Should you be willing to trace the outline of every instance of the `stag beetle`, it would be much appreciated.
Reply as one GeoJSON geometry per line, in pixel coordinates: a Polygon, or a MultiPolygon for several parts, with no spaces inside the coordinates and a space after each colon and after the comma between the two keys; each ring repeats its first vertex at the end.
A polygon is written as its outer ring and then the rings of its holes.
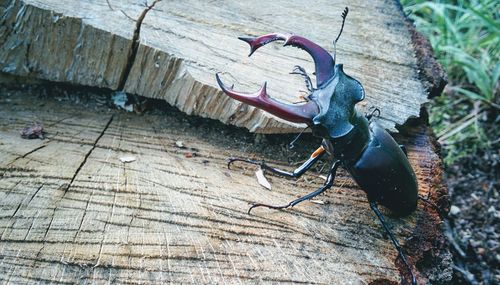
{"type": "Polygon", "coordinates": [[[326,181],[323,186],[311,193],[281,206],[258,203],[252,205],[248,212],[257,207],[266,207],[276,209],[282,209],[290,207],[321,194],[333,185],[337,168],[341,165],[349,172],[357,183],[366,193],[371,208],[377,216],[410,273],[412,284],[416,284],[416,279],[398,242],[387,225],[377,205],[381,204],[397,215],[408,215],[416,209],[418,197],[417,179],[413,170],[409,163],[404,147],[397,144],[387,131],[372,120],[373,112],[365,116],[355,109],[355,104],[365,99],[365,91],[360,82],[343,72],[343,64],[335,64],[336,44],[342,32],[348,11],[347,6],[342,15],[342,26],[337,37],[333,42],[334,48],[333,58],[325,49],[305,38],[291,34],[274,33],[258,37],[238,37],[250,45],[250,56],[259,48],[273,41],[284,40],[284,46],[293,46],[304,50],[311,55],[315,63],[316,87],[314,89],[310,77],[302,67],[296,66],[292,74],[298,74],[304,77],[309,94],[304,104],[286,104],[270,98],[266,91],[266,82],[257,93],[240,93],[225,85],[216,73],[216,79],[223,92],[232,98],[264,110],[278,117],[294,123],[306,123],[314,135],[323,139],[321,145],[305,163],[292,172],[289,172],[274,168],[264,162],[234,157],[229,159],[228,168],[235,160],[258,165],[263,169],[285,177],[298,178],[303,174],[326,153],[333,158],[326,181]]]}

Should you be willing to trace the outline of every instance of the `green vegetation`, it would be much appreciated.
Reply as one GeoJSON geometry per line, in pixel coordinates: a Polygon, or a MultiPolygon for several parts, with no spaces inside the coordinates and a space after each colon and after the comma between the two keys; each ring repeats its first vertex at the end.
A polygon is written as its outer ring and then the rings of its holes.
{"type": "Polygon", "coordinates": [[[403,0],[402,3],[406,12],[415,23],[417,29],[429,39],[437,58],[447,72],[449,82],[443,95],[432,102],[430,113],[430,121],[440,142],[443,146],[445,163],[449,165],[461,158],[488,153],[492,150],[498,149],[500,133],[499,129],[500,118],[498,114],[500,109],[499,95],[500,63],[500,24],[499,19],[500,1],[496,0],[471,1],[461,0],[442,0],[434,1],[412,0],[403,0]]]}

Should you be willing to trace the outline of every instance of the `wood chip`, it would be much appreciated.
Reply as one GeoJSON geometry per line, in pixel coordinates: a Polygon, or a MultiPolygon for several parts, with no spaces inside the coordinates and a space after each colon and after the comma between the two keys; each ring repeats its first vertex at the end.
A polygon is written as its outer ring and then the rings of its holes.
{"type": "Polygon", "coordinates": [[[320,200],[308,200],[312,203],[319,204],[319,205],[323,205],[328,204],[324,201],[320,200]]]}
{"type": "Polygon", "coordinates": [[[132,156],[123,156],[125,157],[120,157],[120,161],[123,163],[128,163],[132,162],[136,160],[136,157],[132,156]]]}
{"type": "Polygon", "coordinates": [[[127,104],[128,100],[127,94],[123,91],[117,91],[113,93],[112,98],[114,104],[117,108],[122,109],[128,112],[132,112],[133,110],[133,105],[131,104],[127,104]]]}
{"type": "Polygon", "coordinates": [[[271,185],[265,176],[263,171],[260,167],[255,173],[256,176],[259,184],[266,188],[266,189],[271,190],[271,185]]]}
{"type": "Polygon", "coordinates": [[[184,141],[179,141],[181,140],[177,141],[176,140],[175,145],[179,148],[185,148],[185,146],[183,142],[184,141]]]}

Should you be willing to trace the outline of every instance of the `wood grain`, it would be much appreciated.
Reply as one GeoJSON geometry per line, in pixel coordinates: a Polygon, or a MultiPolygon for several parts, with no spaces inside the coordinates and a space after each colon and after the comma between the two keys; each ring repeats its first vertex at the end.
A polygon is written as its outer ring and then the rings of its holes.
{"type": "Polygon", "coordinates": [[[364,110],[374,106],[381,110],[381,125],[392,131],[396,131],[395,125],[401,125],[409,118],[418,116],[421,107],[427,100],[427,93],[421,81],[411,34],[400,6],[396,1],[376,0],[367,5],[364,1],[317,1],[306,7],[304,1],[256,1],[248,2],[226,1],[160,1],[146,14],[140,27],[137,50],[131,58],[134,44],[134,32],[138,32],[135,22],[146,8],[143,0],[94,0],[88,1],[66,0],[12,0],[3,2],[0,20],[0,70],[13,74],[69,83],[110,88],[114,90],[123,85],[126,92],[153,98],[161,98],[186,113],[216,119],[228,124],[245,127],[254,132],[274,133],[296,131],[296,127],[265,113],[230,99],[221,93],[214,79],[215,72],[223,72],[223,79],[243,91],[256,91],[264,81],[268,81],[269,93],[280,100],[294,102],[306,91],[302,78],[288,74],[295,65],[301,65],[311,72],[313,68],[311,58],[303,51],[275,44],[263,48],[249,59],[247,45],[236,38],[242,35],[259,35],[274,32],[291,32],[302,35],[332,51],[332,40],[339,31],[343,8],[349,5],[350,11],[344,31],[337,47],[338,62],[344,64],[347,73],[360,80],[366,89],[367,98],[360,107],[364,110]]]}
{"type": "MultiPolygon", "coordinates": [[[[245,152],[253,143],[232,144],[239,138],[224,128],[218,130],[222,135],[208,135],[204,130],[190,124],[179,114],[165,114],[137,116],[109,110],[103,107],[90,108],[50,99],[41,100],[17,90],[0,94],[0,230],[0,281],[7,284],[40,282],[45,283],[192,283],[196,284],[247,283],[365,284],[373,282],[399,282],[406,269],[397,266],[395,251],[369,207],[364,194],[345,171],[339,172],[333,189],[319,197],[326,205],[305,202],[287,211],[257,209],[252,216],[246,213],[250,202],[283,203],[310,192],[324,182],[313,172],[295,182],[269,175],[273,188],[271,192],[257,184],[253,167],[238,166],[231,170],[226,169],[226,158],[233,155],[261,157],[259,154],[245,152]],[[47,135],[46,140],[23,140],[18,131],[34,120],[43,122],[47,135]],[[137,159],[130,163],[122,163],[119,158],[131,155],[137,159]],[[176,147],[176,141],[182,141],[187,149],[176,147]],[[187,152],[196,152],[196,156],[186,157],[187,152]]],[[[408,251],[411,264],[418,264],[420,240],[434,245],[426,250],[439,251],[439,218],[431,219],[421,217],[437,217],[432,209],[420,204],[416,213],[405,218],[387,218],[402,245],[408,238],[419,251],[408,251]],[[415,236],[422,223],[433,229],[435,236],[421,231],[415,236]]],[[[412,134],[405,136],[410,160],[418,175],[421,194],[434,191],[442,185],[440,181],[427,178],[440,165],[425,127],[420,127],[412,134]]],[[[439,259],[415,268],[421,280],[426,280],[428,268],[449,268],[449,263],[439,259]]],[[[283,161],[270,159],[271,163],[285,169],[292,168],[283,161]]]]}

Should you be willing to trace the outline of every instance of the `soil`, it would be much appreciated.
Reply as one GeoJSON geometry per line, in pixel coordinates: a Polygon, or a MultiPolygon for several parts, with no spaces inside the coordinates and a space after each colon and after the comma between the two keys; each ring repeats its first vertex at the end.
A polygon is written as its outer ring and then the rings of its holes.
{"type": "Polygon", "coordinates": [[[491,152],[485,153],[481,156],[467,157],[448,167],[447,172],[447,180],[451,197],[452,207],[445,225],[450,247],[454,257],[454,276],[452,284],[500,284],[500,234],[498,225],[500,224],[500,202],[499,192],[500,180],[500,154],[498,149],[492,149],[491,152]]]}

